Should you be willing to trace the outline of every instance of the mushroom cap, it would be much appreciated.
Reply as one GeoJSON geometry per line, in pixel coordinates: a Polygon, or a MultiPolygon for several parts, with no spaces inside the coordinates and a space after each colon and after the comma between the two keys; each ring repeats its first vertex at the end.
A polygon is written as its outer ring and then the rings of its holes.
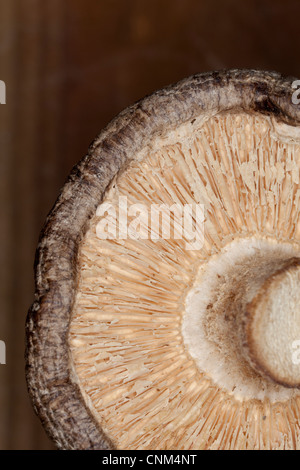
{"type": "MultiPolygon", "coordinates": [[[[26,324],[26,373],[29,392],[35,409],[50,436],[61,449],[147,449],[299,448],[299,390],[296,373],[276,378],[270,351],[256,352],[264,343],[265,328],[252,347],[254,320],[249,328],[247,312],[253,312],[253,318],[259,318],[262,295],[268,285],[268,297],[289,261],[299,257],[299,209],[300,115],[298,106],[292,103],[293,79],[276,73],[253,70],[229,70],[193,76],[149,96],[126,109],[109,124],[92,144],[87,154],[73,169],[44,225],[37,248],[35,268],[36,280],[35,299],[29,311],[26,324]],[[105,202],[117,210],[121,195],[132,204],[201,204],[204,208],[204,232],[197,232],[201,247],[189,249],[191,231],[195,237],[194,225],[182,238],[176,239],[176,215],[172,219],[173,237],[163,240],[154,237],[101,239],[98,232],[101,208],[105,202]]],[[[296,297],[298,274],[292,281],[296,297]]],[[[289,275],[282,282],[291,282],[289,275]]]]}

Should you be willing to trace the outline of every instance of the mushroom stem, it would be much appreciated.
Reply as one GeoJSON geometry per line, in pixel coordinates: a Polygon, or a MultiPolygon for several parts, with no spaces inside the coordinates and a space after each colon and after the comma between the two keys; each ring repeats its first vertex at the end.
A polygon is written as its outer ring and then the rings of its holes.
{"type": "Polygon", "coordinates": [[[300,288],[299,290],[300,262],[298,246],[275,239],[239,239],[227,244],[206,263],[201,264],[193,285],[185,300],[185,313],[182,328],[186,349],[194,359],[200,371],[208,370],[212,380],[221,388],[229,391],[238,399],[262,399],[267,398],[273,402],[285,399],[293,393],[292,388],[300,388],[300,364],[297,364],[297,346],[300,339],[300,288]]]}
{"type": "Polygon", "coordinates": [[[243,336],[243,351],[251,366],[260,374],[286,387],[300,387],[300,365],[297,359],[297,345],[300,345],[300,258],[293,258],[288,260],[287,264],[264,282],[251,302],[247,305],[245,313],[242,318],[243,336]]]}

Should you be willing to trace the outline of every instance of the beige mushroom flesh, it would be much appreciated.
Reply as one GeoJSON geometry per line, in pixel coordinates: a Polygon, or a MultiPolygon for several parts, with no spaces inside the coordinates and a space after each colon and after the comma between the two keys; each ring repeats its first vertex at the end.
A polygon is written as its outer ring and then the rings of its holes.
{"type": "Polygon", "coordinates": [[[101,158],[101,150],[116,155],[118,149],[133,146],[130,134],[134,112],[140,120],[139,133],[145,119],[157,119],[157,107],[172,106],[174,116],[161,112],[166,124],[155,127],[127,155],[119,169],[113,169],[101,194],[97,192],[95,163],[86,174],[87,160],[72,175],[48,222],[40,243],[37,282],[37,298],[28,317],[27,375],[30,393],[48,432],[60,448],[173,449],[298,449],[300,445],[300,197],[299,179],[300,159],[300,113],[291,101],[292,93],[291,81],[274,74],[252,71],[230,71],[199,77],[198,86],[202,94],[192,111],[183,103],[194,79],[159,95],[145,111],[144,102],[116,121],[91,148],[90,154],[101,158]],[[182,215],[170,210],[169,237],[163,237],[161,223],[155,234],[150,221],[151,207],[170,208],[198,206],[202,211],[201,225],[195,215],[193,223],[181,230],[182,215]],[[80,231],[71,247],[67,235],[59,239],[57,234],[76,222],[77,212],[80,231]],[[110,221],[111,236],[101,237],[98,231],[108,213],[114,216],[110,221]],[[127,209],[127,236],[121,236],[121,202],[127,209]],[[72,261],[74,276],[65,281],[68,267],[72,261]],[[54,312],[62,323],[51,328],[54,312]],[[53,253],[58,246],[62,255],[59,262],[53,253]],[[119,120],[127,131],[120,136],[119,120]],[[141,207],[150,218],[140,218],[141,207]],[[60,297],[50,293],[62,288],[60,297]],[[84,195],[77,202],[76,190],[84,195]],[[89,184],[82,189],[83,176],[89,184]],[[87,193],[93,204],[86,204],[87,193]],[[180,115],[177,106],[185,107],[180,115]],[[72,427],[66,422],[71,417],[72,427]]]}

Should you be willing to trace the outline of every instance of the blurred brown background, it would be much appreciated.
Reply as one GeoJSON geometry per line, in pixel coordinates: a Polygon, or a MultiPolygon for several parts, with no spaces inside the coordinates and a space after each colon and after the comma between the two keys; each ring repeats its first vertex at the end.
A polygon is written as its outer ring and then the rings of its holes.
{"type": "Polygon", "coordinates": [[[0,365],[0,449],[53,449],[32,409],[27,396],[24,375],[24,323],[27,310],[33,298],[33,261],[40,228],[71,168],[85,153],[89,144],[105,124],[125,107],[152,91],[195,73],[226,68],[257,68],[277,71],[300,78],[300,64],[298,51],[300,2],[288,0],[88,0],[0,0],[0,79],[7,83],[7,105],[0,105],[0,225],[1,278],[0,283],[0,339],[5,341],[7,349],[7,365],[0,365]]]}

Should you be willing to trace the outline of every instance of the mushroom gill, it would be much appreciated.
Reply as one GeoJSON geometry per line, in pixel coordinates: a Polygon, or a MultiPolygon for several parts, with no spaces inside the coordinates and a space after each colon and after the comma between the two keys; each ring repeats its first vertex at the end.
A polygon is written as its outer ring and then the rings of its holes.
{"type": "Polygon", "coordinates": [[[162,136],[157,136],[146,150],[137,155],[112,182],[90,224],[79,248],[77,289],[70,322],[69,341],[73,376],[91,412],[105,433],[118,449],[264,449],[295,448],[299,447],[300,399],[300,367],[291,362],[294,341],[300,340],[299,283],[298,259],[300,255],[299,191],[299,172],[300,152],[299,137],[291,126],[278,124],[271,116],[237,111],[221,113],[193,120],[162,136]],[[103,217],[100,207],[107,203],[120,220],[120,199],[129,205],[142,204],[150,214],[152,205],[196,204],[204,208],[204,221],[201,227],[194,225],[180,237],[175,237],[178,230],[176,214],[171,215],[170,237],[154,236],[145,220],[134,226],[134,213],[128,219],[132,229],[127,237],[120,236],[118,225],[114,229],[115,237],[100,239],[97,229],[103,217]],[[192,235],[202,242],[200,247],[190,249],[192,235]],[[285,300],[280,308],[279,298],[281,290],[285,300]],[[290,326],[281,328],[288,316],[290,326]],[[144,236],[133,236],[135,229],[144,236]],[[282,350],[284,357],[278,370],[282,350]],[[279,337],[279,345],[273,340],[279,337]]]}

